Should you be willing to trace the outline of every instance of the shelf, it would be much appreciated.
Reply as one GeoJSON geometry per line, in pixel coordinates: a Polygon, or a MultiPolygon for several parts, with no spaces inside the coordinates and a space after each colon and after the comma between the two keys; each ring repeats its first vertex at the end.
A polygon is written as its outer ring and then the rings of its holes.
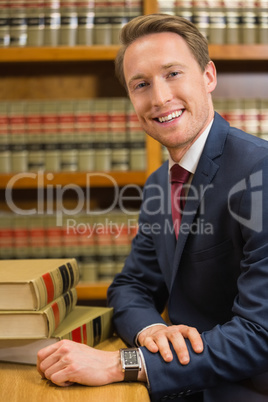
{"type": "Polygon", "coordinates": [[[254,45],[209,45],[209,53],[212,60],[227,61],[268,61],[268,45],[263,45],[258,44],[254,45]]]}
{"type": "MultiPolygon", "coordinates": [[[[112,46],[81,46],[67,47],[63,46],[53,47],[44,47],[4,48],[0,49],[0,62],[54,62],[87,61],[114,60],[119,48],[116,44],[112,46]]],[[[268,45],[257,45],[209,45],[210,57],[214,60],[224,60],[228,61],[235,60],[239,60],[243,61],[250,60],[268,60],[268,45]]]]}
{"type": "Polygon", "coordinates": [[[4,48],[0,49],[0,62],[46,62],[81,61],[85,61],[114,60],[120,46],[113,45],[115,46],[79,46],[69,47],[65,46],[51,47],[30,47],[18,48],[20,47],[12,48],[4,48]]]}
{"type": "Polygon", "coordinates": [[[132,184],[140,186],[144,185],[146,178],[146,172],[135,171],[121,172],[62,172],[58,173],[46,172],[39,171],[41,172],[30,172],[20,173],[0,174],[0,189],[4,189],[8,186],[14,189],[30,189],[41,188],[49,186],[65,186],[74,184],[81,187],[112,187],[116,185],[121,186],[132,184]]]}
{"type": "Polygon", "coordinates": [[[107,296],[107,290],[110,284],[111,283],[103,282],[98,282],[96,283],[79,283],[77,287],[76,286],[77,291],[77,295],[79,300],[106,300],[107,296]]]}

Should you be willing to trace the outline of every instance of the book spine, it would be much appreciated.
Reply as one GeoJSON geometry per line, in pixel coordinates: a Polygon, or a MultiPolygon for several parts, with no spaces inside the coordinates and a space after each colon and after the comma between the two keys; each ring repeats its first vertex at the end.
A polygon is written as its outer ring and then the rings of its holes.
{"type": "Polygon", "coordinates": [[[81,281],[88,282],[96,282],[98,279],[98,272],[97,251],[98,253],[97,244],[97,235],[94,226],[96,218],[94,216],[82,213],[82,214],[76,217],[76,228],[72,229],[68,228],[69,232],[73,230],[77,231],[79,235],[80,251],[79,258],[80,266],[80,277],[81,281]]]}
{"type": "Polygon", "coordinates": [[[29,239],[27,225],[27,217],[22,215],[16,215],[15,218],[13,226],[14,246],[15,258],[21,259],[26,258],[29,256],[29,239]]]}
{"type": "Polygon", "coordinates": [[[0,0],[0,47],[8,47],[10,44],[10,40],[9,23],[10,25],[9,19],[10,15],[9,14],[9,9],[8,5],[9,5],[7,0],[0,0]]]}
{"type": "Polygon", "coordinates": [[[241,43],[241,26],[242,24],[241,15],[240,0],[229,0],[224,2],[227,4],[225,5],[226,9],[226,43],[229,44],[237,44],[241,43]]]}
{"type": "Polygon", "coordinates": [[[203,35],[204,37],[208,39],[209,35],[209,24],[210,22],[209,9],[207,5],[207,2],[202,0],[194,0],[193,3],[193,10],[192,8],[193,16],[193,22],[199,30],[203,35]]]}
{"type": "Polygon", "coordinates": [[[27,42],[27,21],[26,14],[25,1],[21,0],[12,0],[10,3],[10,21],[9,19],[10,25],[10,46],[21,47],[26,46],[27,42]]]}
{"type": "Polygon", "coordinates": [[[78,26],[77,31],[77,45],[93,45],[94,41],[94,1],[90,0],[78,0],[77,5],[78,26]]]}
{"type": "Polygon", "coordinates": [[[222,6],[222,0],[214,0],[212,6],[209,10],[209,30],[208,37],[209,43],[218,44],[223,45],[221,44],[225,44],[226,40],[225,36],[226,30],[226,16],[224,8],[222,6]]]}
{"type": "Polygon", "coordinates": [[[176,0],[175,5],[175,15],[177,15],[182,17],[192,22],[193,18],[192,7],[192,1],[194,0],[176,0]]]}
{"type": "Polygon", "coordinates": [[[54,215],[50,215],[46,217],[46,227],[45,227],[47,239],[47,254],[49,258],[61,258],[63,255],[63,243],[62,239],[63,239],[62,227],[57,226],[57,216],[55,213],[54,215]]]}
{"type": "Polygon", "coordinates": [[[75,306],[77,302],[77,293],[75,288],[72,288],[61,296],[51,303],[43,310],[46,317],[47,317],[48,331],[47,337],[51,337],[53,333],[59,325],[75,306]]]}
{"type": "Polygon", "coordinates": [[[111,43],[111,21],[110,16],[108,13],[108,9],[109,3],[108,1],[100,0],[95,0],[94,15],[94,44],[99,45],[110,45],[111,43]]]}
{"type": "Polygon", "coordinates": [[[59,128],[58,109],[58,101],[44,101],[41,110],[43,131],[44,151],[44,158],[45,170],[51,171],[55,172],[60,171],[60,147],[58,135],[59,128]]]}
{"type": "Polygon", "coordinates": [[[111,148],[112,152],[111,159],[111,169],[119,171],[125,171],[129,170],[129,153],[127,137],[126,120],[126,115],[125,108],[126,106],[125,99],[113,98],[109,103],[109,123],[111,142],[111,148]]]}
{"type": "Polygon", "coordinates": [[[226,112],[225,116],[227,121],[229,122],[231,126],[243,129],[243,120],[244,112],[242,99],[237,99],[233,98],[228,100],[228,103],[226,103],[226,112]]]}
{"type": "Polygon", "coordinates": [[[257,99],[244,99],[244,115],[243,119],[244,127],[243,127],[245,131],[253,135],[258,136],[260,132],[259,119],[260,121],[259,103],[257,99]]]}
{"type": "Polygon", "coordinates": [[[76,138],[75,131],[75,126],[74,105],[72,101],[61,101],[59,108],[59,124],[60,146],[61,171],[77,171],[78,163],[78,155],[76,138]]]}
{"type": "Polygon", "coordinates": [[[11,172],[11,161],[10,140],[9,130],[8,113],[8,107],[9,103],[7,102],[0,102],[0,173],[7,173],[11,172]]]}
{"type": "Polygon", "coordinates": [[[128,21],[129,21],[138,16],[143,14],[143,4],[142,0],[127,0],[126,3],[126,9],[128,21]]]}
{"type": "Polygon", "coordinates": [[[95,157],[96,155],[95,164],[95,171],[111,171],[111,148],[109,130],[108,105],[108,101],[105,99],[96,99],[94,103],[95,110],[94,113],[94,121],[95,143],[95,157]]]}
{"type": "Polygon", "coordinates": [[[11,167],[13,172],[23,172],[27,171],[28,167],[28,155],[26,147],[26,143],[25,132],[26,128],[25,109],[25,102],[14,101],[16,102],[10,102],[9,114],[8,115],[9,125],[11,140],[11,167]]]}
{"type": "Polygon", "coordinates": [[[43,0],[31,0],[25,3],[26,7],[27,27],[27,46],[42,46],[44,42],[44,15],[43,0]]]}
{"type": "Polygon", "coordinates": [[[78,23],[77,12],[76,5],[74,0],[61,0],[60,4],[61,28],[60,26],[59,45],[72,46],[76,46],[76,39],[78,23]]]}
{"type": "Polygon", "coordinates": [[[173,15],[175,14],[176,6],[176,1],[174,0],[158,0],[158,8],[160,13],[169,14],[169,15],[173,15]]]}
{"type": "Polygon", "coordinates": [[[136,114],[133,107],[129,101],[128,107],[127,120],[128,135],[130,143],[130,170],[136,170],[141,171],[146,170],[146,151],[145,134],[141,127],[136,114]]]}
{"type": "Polygon", "coordinates": [[[14,246],[13,225],[13,217],[9,214],[3,214],[1,215],[0,224],[0,258],[3,259],[10,259],[14,257],[13,252],[14,254],[14,246]]]}
{"type": "Polygon", "coordinates": [[[78,155],[78,171],[93,171],[95,167],[94,137],[93,126],[93,114],[94,100],[81,100],[76,102],[75,107],[75,129],[77,141],[78,155]]]}
{"type": "Polygon", "coordinates": [[[26,126],[26,138],[28,154],[28,170],[33,171],[44,170],[45,166],[44,159],[44,148],[42,126],[41,107],[41,103],[37,101],[32,102],[28,101],[25,108],[26,126]]]}
{"type": "Polygon", "coordinates": [[[60,0],[45,0],[44,3],[44,46],[56,46],[59,44],[59,40],[60,22],[61,24],[60,15],[60,0]]]}
{"type": "Polygon", "coordinates": [[[67,222],[69,218],[69,216],[64,216],[63,219],[62,234],[63,254],[66,255],[79,256],[79,240],[80,240],[78,231],[73,230],[69,231],[68,232],[68,227],[67,222]]]}
{"type": "Polygon", "coordinates": [[[115,274],[120,273],[122,269],[125,261],[130,252],[131,248],[131,228],[128,224],[127,216],[119,211],[117,215],[116,212],[113,217],[116,223],[112,234],[113,238],[114,252],[114,261],[115,265],[114,272],[115,274]]]}
{"type": "Polygon", "coordinates": [[[70,259],[70,261],[45,274],[41,277],[33,281],[37,302],[36,308],[37,310],[56,299],[58,297],[66,292],[70,289],[76,286],[79,280],[79,270],[78,265],[75,259],[70,259]]]}
{"type": "Polygon", "coordinates": [[[255,6],[255,0],[249,0],[245,1],[243,6],[241,15],[242,21],[242,43],[245,44],[253,44],[257,43],[258,24],[257,13],[257,9],[255,6]]]}
{"type": "Polygon", "coordinates": [[[47,248],[45,228],[45,216],[43,215],[35,215],[37,216],[32,216],[28,218],[30,221],[27,226],[28,226],[29,245],[30,249],[29,252],[29,256],[32,258],[46,258],[47,256],[47,248]]]}
{"type": "Polygon", "coordinates": [[[78,343],[82,343],[92,347],[94,347],[105,340],[111,337],[113,332],[113,327],[112,323],[113,311],[112,309],[104,309],[97,316],[89,320],[82,325],[75,328],[71,331],[62,336],[60,339],[68,339],[78,343]]]}
{"type": "Polygon", "coordinates": [[[257,5],[258,19],[258,43],[263,44],[268,44],[268,1],[266,0],[260,0],[257,5]]]}
{"type": "Polygon", "coordinates": [[[111,44],[118,44],[120,43],[119,38],[120,32],[122,28],[127,22],[128,20],[127,15],[127,11],[125,7],[125,1],[123,0],[110,0],[110,4],[109,7],[111,15],[111,44]]]}
{"type": "Polygon", "coordinates": [[[114,277],[115,273],[114,254],[113,240],[112,237],[111,228],[108,223],[106,217],[102,217],[104,218],[99,219],[98,226],[96,229],[97,237],[97,242],[98,264],[98,274],[99,280],[104,281],[111,281],[114,277]]]}

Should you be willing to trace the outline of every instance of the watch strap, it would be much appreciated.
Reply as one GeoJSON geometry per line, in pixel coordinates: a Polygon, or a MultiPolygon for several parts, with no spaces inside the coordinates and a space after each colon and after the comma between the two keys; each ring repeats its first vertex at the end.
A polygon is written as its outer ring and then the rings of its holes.
{"type": "Polygon", "coordinates": [[[137,369],[133,369],[135,370],[125,370],[124,375],[124,381],[127,382],[136,382],[138,378],[138,376],[139,370],[137,369]]]}

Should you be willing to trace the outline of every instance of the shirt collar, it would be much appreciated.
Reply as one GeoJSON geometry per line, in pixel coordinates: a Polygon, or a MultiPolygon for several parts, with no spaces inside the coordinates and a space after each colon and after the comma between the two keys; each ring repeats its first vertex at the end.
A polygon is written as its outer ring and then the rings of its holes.
{"type": "MultiPolygon", "coordinates": [[[[194,174],[196,170],[198,163],[202,153],[209,133],[214,120],[215,119],[213,119],[204,131],[191,146],[188,150],[184,155],[178,164],[182,167],[187,170],[191,173],[194,174]]],[[[169,155],[169,171],[173,165],[177,163],[176,162],[175,163],[169,155]]]]}

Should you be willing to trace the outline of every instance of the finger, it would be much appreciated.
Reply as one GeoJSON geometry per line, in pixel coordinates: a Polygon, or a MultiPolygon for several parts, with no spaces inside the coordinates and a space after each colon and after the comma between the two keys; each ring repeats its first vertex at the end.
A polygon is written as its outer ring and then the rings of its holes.
{"type": "Polygon", "coordinates": [[[64,370],[59,370],[53,373],[50,378],[50,381],[59,386],[63,387],[67,387],[73,385],[74,383],[73,381],[69,381],[68,377],[69,379],[68,373],[66,369],[62,369],[64,370]]]}
{"type": "Polygon", "coordinates": [[[176,354],[179,360],[182,365],[186,365],[190,362],[190,358],[188,350],[184,337],[180,332],[174,331],[169,334],[169,340],[172,344],[176,354]]]}
{"type": "Polygon", "coordinates": [[[180,328],[179,329],[184,338],[188,338],[194,351],[197,353],[201,353],[203,350],[203,342],[201,336],[197,330],[196,328],[182,325],[178,327],[180,328]]]}
{"type": "Polygon", "coordinates": [[[159,350],[157,345],[154,340],[150,337],[146,337],[144,340],[142,345],[140,346],[145,346],[149,351],[153,353],[157,353],[159,350]]]}
{"type": "Polygon", "coordinates": [[[173,360],[173,357],[166,335],[159,335],[159,333],[157,337],[156,335],[153,337],[153,341],[157,348],[157,349],[163,358],[166,362],[169,362],[173,360]]]}
{"type": "Polygon", "coordinates": [[[202,353],[204,348],[203,343],[201,336],[195,328],[191,328],[188,338],[194,351],[197,353],[202,353]]]}

